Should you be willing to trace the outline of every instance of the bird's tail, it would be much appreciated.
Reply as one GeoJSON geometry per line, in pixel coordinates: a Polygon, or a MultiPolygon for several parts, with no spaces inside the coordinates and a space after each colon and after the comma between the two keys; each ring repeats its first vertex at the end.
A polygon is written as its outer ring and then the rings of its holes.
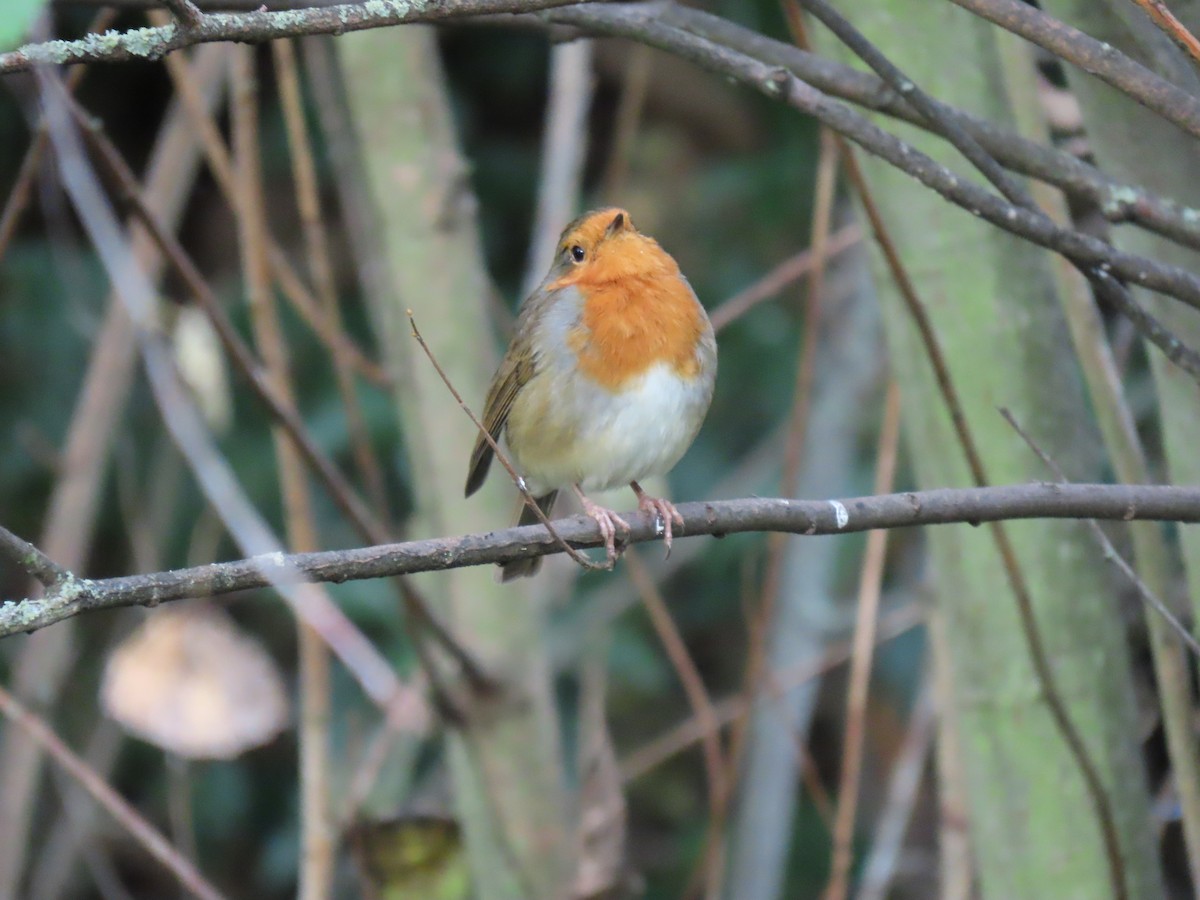
{"type": "MultiPolygon", "coordinates": [[[[501,571],[500,577],[502,582],[507,582],[516,578],[534,575],[541,568],[542,556],[525,559],[516,560],[500,565],[501,571]]],[[[556,490],[535,499],[537,504],[545,516],[550,517],[558,492],[556,490]]],[[[518,526],[535,524],[540,521],[527,504],[522,499],[518,526]]]]}

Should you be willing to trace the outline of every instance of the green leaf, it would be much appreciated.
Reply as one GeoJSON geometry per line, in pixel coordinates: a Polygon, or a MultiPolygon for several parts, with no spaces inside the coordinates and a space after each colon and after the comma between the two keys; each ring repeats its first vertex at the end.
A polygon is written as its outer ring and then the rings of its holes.
{"type": "Polygon", "coordinates": [[[43,0],[8,0],[5,4],[6,8],[0,15],[0,50],[8,50],[21,44],[36,15],[41,8],[43,0]]]}

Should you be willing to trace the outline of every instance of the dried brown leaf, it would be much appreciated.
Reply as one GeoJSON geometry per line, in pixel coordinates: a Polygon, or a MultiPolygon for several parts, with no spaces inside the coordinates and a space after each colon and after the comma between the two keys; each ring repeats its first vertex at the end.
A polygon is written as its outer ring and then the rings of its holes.
{"type": "Polygon", "coordinates": [[[242,632],[227,614],[211,604],[193,604],[156,611],[112,653],[106,666],[100,698],[107,713],[135,735],[183,757],[229,759],[269,741],[287,724],[288,703],[279,669],[258,641],[242,632]]]}

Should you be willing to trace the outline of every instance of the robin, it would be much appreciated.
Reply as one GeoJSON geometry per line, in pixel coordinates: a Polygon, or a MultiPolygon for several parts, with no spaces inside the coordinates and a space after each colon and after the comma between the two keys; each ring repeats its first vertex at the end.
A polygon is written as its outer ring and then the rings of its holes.
{"type": "MultiPolygon", "coordinates": [[[[514,465],[547,517],[560,490],[571,487],[602,531],[610,564],[616,561],[615,536],[630,525],[614,512],[592,502],[585,493],[629,484],[638,498],[638,509],[656,514],[669,553],[673,523],[683,526],[683,519],[669,500],[648,496],[638,481],[670,471],[691,444],[710,406],[717,369],[717,352],[713,329],[705,311],[673,258],[653,239],[638,232],[626,211],[609,207],[582,215],[565,228],[547,276],[521,307],[511,343],[494,376],[485,403],[483,426],[497,442],[503,435],[514,465]]],[[[494,453],[481,432],[472,453],[465,492],[470,497],[484,482],[494,453]]],[[[540,557],[503,564],[502,581],[536,573],[540,557]]],[[[539,519],[524,505],[518,524],[532,524],[539,519]]]]}

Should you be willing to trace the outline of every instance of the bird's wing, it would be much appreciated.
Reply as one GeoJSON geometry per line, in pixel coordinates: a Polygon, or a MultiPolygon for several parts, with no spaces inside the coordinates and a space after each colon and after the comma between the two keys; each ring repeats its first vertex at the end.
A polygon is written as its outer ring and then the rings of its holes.
{"type": "MultiPolygon", "coordinates": [[[[528,340],[523,338],[519,329],[518,336],[513,342],[495,374],[486,399],[483,417],[484,430],[495,440],[499,440],[516,397],[521,389],[532,377],[535,367],[533,353],[528,340]]],[[[465,490],[466,497],[472,494],[484,483],[493,455],[493,451],[482,430],[478,436],[471,456],[465,490]]]]}

